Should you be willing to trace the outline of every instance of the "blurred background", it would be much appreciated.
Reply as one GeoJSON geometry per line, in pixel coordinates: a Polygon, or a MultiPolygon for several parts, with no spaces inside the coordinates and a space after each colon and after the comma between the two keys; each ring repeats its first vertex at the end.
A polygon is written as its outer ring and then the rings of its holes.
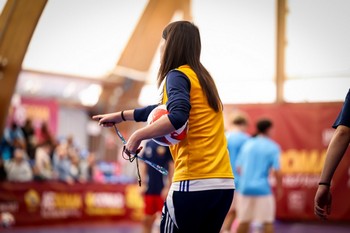
{"type": "MultiPolygon", "coordinates": [[[[26,179],[8,180],[9,176],[0,182],[0,212],[11,213],[16,221],[12,228],[66,223],[122,221],[131,221],[137,225],[142,219],[143,202],[137,187],[135,166],[121,158],[122,144],[112,130],[100,128],[90,117],[95,114],[134,108],[152,104],[157,100],[156,78],[160,62],[159,45],[163,28],[170,22],[183,19],[193,21],[200,29],[202,44],[202,62],[213,76],[223,103],[226,120],[237,111],[245,112],[249,118],[250,125],[249,132],[254,134],[254,122],[261,117],[268,117],[273,120],[275,127],[273,139],[280,144],[283,152],[281,163],[283,175],[284,196],[277,204],[277,220],[284,221],[314,223],[313,200],[328,145],[334,131],[331,126],[339,112],[350,85],[350,0],[310,0],[306,1],[278,0],[177,0],[77,0],[73,1],[65,0],[0,0],[0,127],[2,139],[25,145],[27,157],[33,175],[26,179]],[[53,171],[55,167],[65,166],[55,161],[56,157],[65,157],[70,166],[83,167],[83,175],[71,180],[53,171]],[[35,159],[40,156],[40,163],[35,159]]],[[[350,204],[347,200],[350,194],[350,156],[348,151],[334,178],[334,208],[329,223],[339,225],[350,221],[350,204]]],[[[125,122],[119,126],[125,137],[144,124],[125,122]]],[[[9,152],[2,150],[2,161],[12,158],[9,152]]]]}

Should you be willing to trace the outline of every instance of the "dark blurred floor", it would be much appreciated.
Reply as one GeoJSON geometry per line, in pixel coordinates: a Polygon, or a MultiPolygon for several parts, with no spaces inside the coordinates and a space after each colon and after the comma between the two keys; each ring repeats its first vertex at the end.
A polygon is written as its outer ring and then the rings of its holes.
{"type": "Polygon", "coordinates": [[[310,223],[306,222],[285,222],[277,221],[275,224],[275,232],[278,233],[350,233],[350,223],[338,223],[318,222],[314,222],[310,223]]]}
{"type": "Polygon", "coordinates": [[[140,224],[136,223],[126,222],[120,222],[116,223],[88,223],[84,225],[80,223],[76,225],[72,224],[64,225],[42,226],[32,227],[15,227],[8,229],[1,229],[0,227],[0,232],[9,233],[141,233],[142,228],[140,224]]]}
{"type": "MultiPolygon", "coordinates": [[[[111,224],[113,223],[103,224],[91,224],[81,225],[83,224],[75,225],[70,224],[70,225],[33,227],[15,227],[11,229],[0,229],[0,232],[9,233],[76,233],[141,233],[142,231],[141,225],[136,223],[122,222],[121,223],[111,224]]],[[[330,223],[320,222],[316,223],[294,222],[285,222],[277,221],[275,224],[275,233],[350,233],[350,223],[347,224],[343,223],[339,224],[335,223],[330,223]]]]}

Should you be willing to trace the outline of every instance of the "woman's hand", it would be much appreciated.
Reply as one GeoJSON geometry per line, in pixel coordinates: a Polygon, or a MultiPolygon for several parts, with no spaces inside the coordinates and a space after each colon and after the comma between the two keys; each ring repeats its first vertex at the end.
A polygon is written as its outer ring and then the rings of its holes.
{"type": "Polygon", "coordinates": [[[142,148],[141,146],[140,148],[141,141],[142,143],[143,138],[140,137],[141,135],[138,130],[131,134],[131,135],[127,141],[127,144],[125,145],[126,153],[130,153],[134,155],[134,154],[138,154],[142,148]]]}
{"type": "Polygon", "coordinates": [[[330,216],[331,210],[332,200],[332,196],[329,187],[324,185],[319,185],[315,196],[314,203],[314,211],[315,215],[322,219],[326,220],[329,214],[330,216]]]}
{"type": "Polygon", "coordinates": [[[121,117],[121,112],[114,112],[116,113],[102,114],[93,116],[92,119],[98,121],[100,126],[107,127],[111,127],[115,124],[117,124],[123,121],[121,117]]]}

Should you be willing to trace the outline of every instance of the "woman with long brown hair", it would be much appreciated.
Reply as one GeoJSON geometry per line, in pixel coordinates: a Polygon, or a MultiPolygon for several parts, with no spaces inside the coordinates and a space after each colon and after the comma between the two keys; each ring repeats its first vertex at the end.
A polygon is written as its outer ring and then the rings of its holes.
{"type": "Polygon", "coordinates": [[[126,120],[141,121],[146,121],[150,112],[160,104],[165,104],[169,114],[150,124],[135,131],[130,137],[126,145],[126,151],[133,153],[137,152],[141,142],[146,139],[156,138],[168,134],[181,127],[188,121],[188,129],[187,136],[177,144],[169,146],[174,162],[174,169],[173,182],[170,189],[163,209],[161,227],[161,232],[207,232],[214,233],[219,232],[232,201],[234,190],[233,174],[231,169],[224,130],[223,107],[214,80],[200,61],[201,43],[199,30],[193,23],[186,21],[177,21],[166,26],[162,34],[161,57],[161,63],[158,74],[158,84],[161,95],[161,103],[142,108],[94,116],[93,119],[98,120],[101,126],[111,126],[126,120]]]}

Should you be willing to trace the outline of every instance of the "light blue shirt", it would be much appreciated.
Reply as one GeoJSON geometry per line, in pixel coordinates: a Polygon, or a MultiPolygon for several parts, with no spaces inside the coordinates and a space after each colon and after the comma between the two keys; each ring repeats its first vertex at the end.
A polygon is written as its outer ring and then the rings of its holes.
{"type": "Polygon", "coordinates": [[[272,192],[268,179],[270,169],[279,170],[280,166],[279,159],[280,161],[280,149],[279,145],[272,140],[267,137],[262,136],[258,136],[250,139],[243,145],[237,159],[236,167],[240,167],[241,171],[240,178],[240,183],[238,187],[239,192],[244,195],[250,195],[255,196],[268,195],[272,194],[272,192]]]}
{"type": "Polygon", "coordinates": [[[56,173],[57,173],[58,177],[58,179],[62,181],[66,181],[67,178],[70,177],[70,166],[71,164],[69,159],[67,158],[60,159],[57,154],[54,154],[53,163],[53,168],[56,173]]]}
{"type": "Polygon", "coordinates": [[[230,157],[230,161],[233,173],[234,173],[234,179],[236,190],[237,190],[239,183],[239,174],[237,173],[236,164],[236,160],[239,152],[242,146],[247,140],[250,136],[247,134],[243,132],[239,131],[231,131],[233,132],[229,132],[226,134],[227,142],[227,146],[229,153],[230,157]]]}

